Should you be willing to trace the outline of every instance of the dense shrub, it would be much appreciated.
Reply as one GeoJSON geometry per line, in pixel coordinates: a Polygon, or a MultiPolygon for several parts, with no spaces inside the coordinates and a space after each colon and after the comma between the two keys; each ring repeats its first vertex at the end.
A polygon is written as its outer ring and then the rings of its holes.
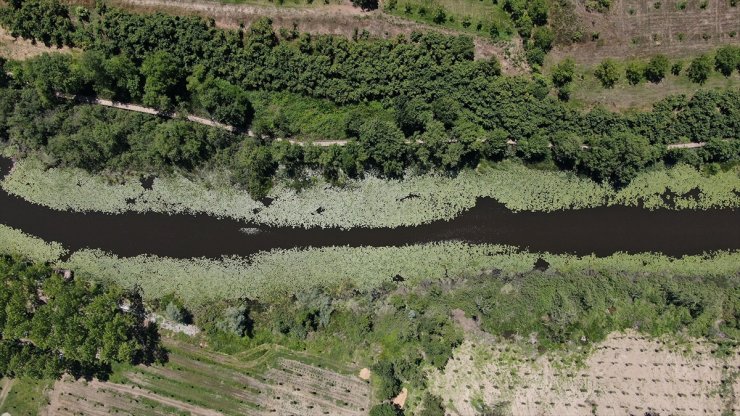
{"type": "Polygon", "coordinates": [[[103,286],[90,284],[76,279],[68,279],[54,272],[46,265],[29,263],[16,258],[0,256],[0,276],[4,290],[0,292],[0,376],[46,378],[56,378],[66,371],[76,376],[105,378],[110,373],[112,364],[121,362],[133,364],[148,363],[165,359],[164,351],[160,348],[156,325],[145,325],[145,315],[141,295],[137,292],[125,291],[115,285],[103,286]]]}

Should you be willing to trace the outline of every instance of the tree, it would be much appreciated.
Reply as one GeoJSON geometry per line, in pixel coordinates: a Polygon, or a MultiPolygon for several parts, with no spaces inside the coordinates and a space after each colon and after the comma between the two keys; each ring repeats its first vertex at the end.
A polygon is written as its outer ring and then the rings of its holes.
{"type": "Polygon", "coordinates": [[[222,79],[215,78],[211,75],[206,75],[204,66],[198,66],[192,75],[188,79],[187,89],[191,94],[191,99],[194,107],[205,111],[213,120],[244,129],[250,124],[254,112],[246,91],[222,79]]]}
{"type": "Polygon", "coordinates": [[[554,86],[558,88],[561,88],[572,82],[575,72],[575,64],[574,60],[570,58],[567,58],[554,66],[551,74],[551,78],[554,86]]]}
{"type": "Polygon", "coordinates": [[[718,49],[715,56],[715,69],[727,77],[729,77],[735,69],[740,68],[740,47],[736,47],[731,45],[726,45],[718,49]]]}
{"type": "Polygon", "coordinates": [[[646,79],[654,83],[658,83],[664,79],[667,72],[669,68],[669,62],[667,58],[663,55],[655,55],[649,62],[646,66],[644,74],[646,79]]]}
{"type": "Polygon", "coordinates": [[[584,167],[597,180],[610,182],[616,185],[624,185],[630,182],[643,168],[657,160],[660,154],[659,150],[651,145],[646,138],[630,133],[618,133],[613,135],[609,135],[593,140],[589,149],[585,151],[582,159],[584,167]]]}
{"type": "Polygon", "coordinates": [[[527,161],[541,161],[547,158],[550,153],[548,139],[543,135],[539,134],[528,138],[523,138],[517,141],[517,154],[527,161]]]}
{"type": "Polygon", "coordinates": [[[562,167],[568,169],[572,169],[576,167],[579,162],[583,151],[581,141],[575,134],[562,132],[557,134],[553,138],[553,146],[552,151],[554,160],[562,167]]]}
{"type": "Polygon", "coordinates": [[[421,410],[416,413],[416,416],[445,416],[445,410],[441,398],[435,395],[426,392],[423,397],[421,403],[421,410]]]}
{"type": "Polygon", "coordinates": [[[124,290],[114,285],[89,284],[79,279],[66,279],[42,264],[35,264],[3,255],[0,259],[0,283],[3,287],[0,296],[0,376],[47,378],[58,378],[65,372],[77,377],[83,376],[104,378],[108,376],[114,363],[132,364],[162,362],[166,356],[160,345],[156,325],[146,325],[143,303],[139,292],[124,290]]]}
{"type": "Polygon", "coordinates": [[[56,99],[55,94],[59,92],[67,94],[77,94],[80,90],[83,84],[83,80],[80,72],[72,69],[73,58],[66,54],[53,54],[45,53],[24,62],[22,73],[18,75],[22,80],[34,86],[36,91],[43,102],[50,103],[56,99]]]}
{"type": "Polygon", "coordinates": [[[245,142],[237,153],[234,164],[234,173],[233,180],[238,184],[244,186],[251,196],[255,199],[259,199],[266,196],[272,184],[272,177],[276,170],[277,166],[273,159],[269,148],[257,144],[252,142],[245,142]]]}
{"type": "Polygon", "coordinates": [[[710,138],[706,143],[706,144],[701,150],[704,159],[709,162],[726,162],[738,158],[740,155],[740,145],[738,145],[736,140],[727,141],[716,138],[710,138]]]}
{"type": "Polygon", "coordinates": [[[392,399],[400,393],[401,389],[401,382],[396,376],[393,363],[389,361],[379,361],[372,367],[374,375],[374,386],[378,399],[383,401],[392,399]]]}
{"type": "Polygon", "coordinates": [[[366,11],[376,10],[377,9],[379,5],[378,0],[352,0],[352,2],[353,6],[362,8],[361,9],[361,10],[366,11]]]}
{"type": "Polygon", "coordinates": [[[710,59],[708,55],[702,55],[692,60],[686,72],[687,75],[690,80],[695,83],[702,84],[707,80],[712,68],[712,64],[710,59]]]}
{"type": "Polygon", "coordinates": [[[627,65],[625,72],[626,78],[631,85],[635,85],[639,84],[642,80],[644,71],[640,64],[636,62],[632,62],[627,65]]]}
{"type": "Polygon", "coordinates": [[[445,128],[451,128],[457,120],[462,110],[461,106],[458,100],[456,100],[448,96],[443,96],[436,100],[432,104],[432,109],[433,117],[444,124],[445,128]]]}
{"type": "Polygon", "coordinates": [[[548,16],[548,11],[549,7],[547,2],[544,0],[529,0],[527,3],[527,13],[531,18],[534,25],[539,26],[543,26],[547,24],[548,16]]]}
{"type": "Polygon", "coordinates": [[[671,67],[671,74],[675,76],[679,76],[681,73],[683,69],[683,63],[679,61],[679,62],[674,63],[671,67]]]}
{"type": "Polygon", "coordinates": [[[182,84],[182,76],[181,65],[173,55],[164,51],[158,51],[147,56],[142,63],[141,68],[141,72],[145,78],[144,93],[142,101],[144,105],[150,106],[162,110],[171,110],[181,90],[182,84]]]}
{"type": "Polygon", "coordinates": [[[405,149],[404,136],[402,131],[392,123],[376,119],[371,119],[362,125],[359,134],[359,142],[368,158],[368,162],[372,165],[380,169],[383,175],[391,177],[399,177],[402,175],[405,161],[405,149]]]}
{"type": "Polygon", "coordinates": [[[405,97],[397,97],[395,105],[395,115],[396,123],[407,137],[422,130],[424,126],[433,116],[430,106],[426,102],[420,98],[415,98],[409,99],[405,97]]]}
{"type": "Polygon", "coordinates": [[[616,63],[612,60],[607,58],[598,65],[594,72],[595,77],[599,80],[604,88],[612,88],[616,83],[619,79],[619,76],[616,63]]]}
{"type": "Polygon", "coordinates": [[[154,130],[150,150],[153,154],[154,159],[162,166],[169,166],[174,165],[186,168],[193,168],[201,161],[206,153],[207,142],[202,134],[203,132],[202,128],[195,129],[192,123],[181,120],[175,120],[158,124],[154,130]]]}
{"type": "Polygon", "coordinates": [[[388,403],[382,403],[374,406],[369,412],[369,416],[403,416],[403,411],[396,406],[392,404],[388,403]]]}

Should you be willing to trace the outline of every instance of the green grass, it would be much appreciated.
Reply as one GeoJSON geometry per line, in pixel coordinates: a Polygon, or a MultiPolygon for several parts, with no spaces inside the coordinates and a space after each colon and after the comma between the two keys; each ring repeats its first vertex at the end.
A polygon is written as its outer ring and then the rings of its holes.
{"type": "Polygon", "coordinates": [[[486,37],[491,37],[491,29],[494,25],[498,30],[499,35],[493,40],[507,40],[515,33],[514,26],[509,16],[502,8],[500,4],[496,4],[493,0],[398,0],[396,6],[391,10],[388,5],[389,1],[385,2],[385,12],[401,17],[433,25],[437,25],[486,37]],[[434,21],[437,10],[443,10],[446,18],[440,23],[434,21]]]}
{"type": "MultiPolygon", "coordinates": [[[[668,72],[663,80],[658,85],[645,80],[636,85],[630,85],[625,76],[626,61],[618,64],[620,79],[612,89],[605,89],[593,74],[595,67],[585,66],[577,66],[576,75],[572,84],[570,103],[580,109],[585,109],[600,105],[608,109],[616,111],[625,111],[630,110],[643,111],[650,110],[654,103],[669,96],[683,94],[691,96],[700,90],[726,90],[740,87],[740,74],[735,72],[728,78],[717,72],[713,71],[704,85],[691,82],[684,73],[690,62],[689,59],[671,61],[671,65],[679,61],[683,63],[683,70],[681,74],[676,76],[668,72]]],[[[544,71],[545,75],[549,77],[553,62],[548,62],[544,71]]],[[[635,60],[645,65],[649,60],[635,60]]]]}
{"type": "Polygon", "coordinates": [[[290,93],[251,91],[248,96],[255,111],[253,125],[272,125],[283,131],[279,136],[307,140],[340,140],[347,139],[345,128],[348,120],[361,114],[363,118],[377,118],[392,121],[394,116],[378,102],[341,106],[334,104],[329,101],[305,97],[290,93]]]}
{"type": "Polygon", "coordinates": [[[38,415],[41,409],[48,404],[48,400],[45,395],[45,392],[50,389],[53,383],[48,380],[36,380],[25,378],[14,379],[14,383],[4,403],[0,404],[0,414],[7,412],[14,416],[34,416],[38,415]]]}

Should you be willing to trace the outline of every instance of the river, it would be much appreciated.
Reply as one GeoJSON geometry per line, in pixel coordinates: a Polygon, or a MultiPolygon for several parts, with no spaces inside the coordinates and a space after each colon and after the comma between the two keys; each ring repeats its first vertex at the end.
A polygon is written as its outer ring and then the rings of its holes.
{"type": "MultiPolygon", "coordinates": [[[[534,251],[547,251],[553,253],[593,254],[604,256],[617,252],[658,252],[673,256],[727,249],[740,249],[740,214],[734,209],[686,210],[657,209],[652,211],[636,207],[615,206],[551,212],[513,212],[493,199],[483,198],[474,207],[450,221],[438,221],[419,226],[388,229],[370,229],[360,228],[348,230],[315,228],[269,227],[203,215],[144,213],[107,214],[58,211],[31,203],[0,190],[0,223],[48,241],[57,241],[73,252],[83,248],[98,248],[124,257],[145,254],[182,258],[199,257],[218,258],[225,255],[247,256],[261,251],[279,248],[339,246],[394,246],[455,240],[473,243],[507,244],[534,251]],[[240,231],[246,227],[257,228],[258,232],[248,234],[240,231]]],[[[3,158],[0,162],[0,180],[9,171],[11,161],[3,158]]]]}

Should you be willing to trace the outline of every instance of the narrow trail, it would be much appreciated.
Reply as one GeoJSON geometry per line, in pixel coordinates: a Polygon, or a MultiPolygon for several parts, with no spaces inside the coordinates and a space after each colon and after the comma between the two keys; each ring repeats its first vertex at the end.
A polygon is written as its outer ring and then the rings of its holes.
{"type": "MultiPolygon", "coordinates": [[[[233,126],[221,123],[205,118],[192,115],[181,115],[177,113],[172,113],[162,112],[153,108],[145,107],[140,105],[114,102],[110,100],[93,97],[81,96],[74,97],[61,94],[57,94],[58,98],[73,99],[80,102],[99,105],[124,110],[171,118],[183,117],[190,121],[204,125],[223,129],[236,133],[243,133],[251,137],[257,137],[250,129],[244,132],[233,126]]],[[[292,144],[303,146],[310,144],[321,147],[328,147],[333,145],[342,146],[346,145],[350,141],[346,140],[325,140],[305,141],[283,138],[274,138],[273,141],[286,141],[292,144]]],[[[706,142],[694,142],[690,143],[679,143],[666,145],[667,149],[685,149],[700,148],[706,145],[706,142]]],[[[510,139],[506,143],[512,146],[516,146],[517,142],[510,139]]],[[[589,149],[588,145],[582,145],[581,149],[589,149]]],[[[424,141],[417,140],[416,143],[422,144],[424,141]]],[[[553,147],[553,143],[549,143],[547,147],[553,147]]]]}
{"type": "Polygon", "coordinates": [[[4,406],[5,401],[7,398],[16,379],[4,378],[2,380],[2,385],[0,389],[0,407],[4,406]]]}

